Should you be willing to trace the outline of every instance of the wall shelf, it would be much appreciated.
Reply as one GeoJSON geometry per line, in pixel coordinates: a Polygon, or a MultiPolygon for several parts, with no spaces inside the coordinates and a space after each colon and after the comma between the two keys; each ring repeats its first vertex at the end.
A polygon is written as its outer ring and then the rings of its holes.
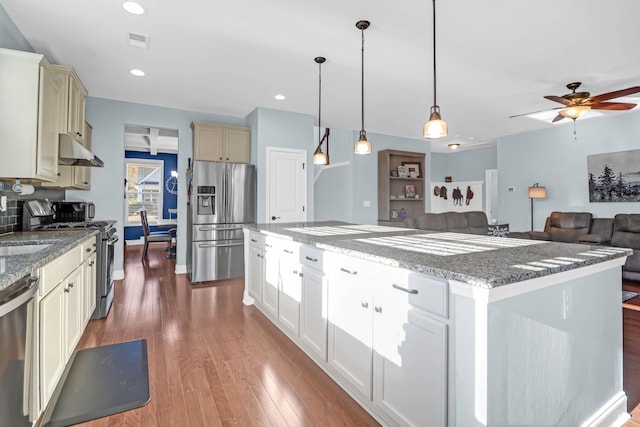
{"type": "Polygon", "coordinates": [[[425,192],[425,157],[424,153],[393,150],[380,150],[378,154],[378,222],[387,222],[402,223],[406,218],[392,218],[390,211],[404,209],[407,213],[407,219],[413,218],[420,214],[425,212],[424,196],[425,192]],[[391,176],[391,171],[397,171],[397,167],[404,164],[418,164],[420,176],[416,178],[391,176]],[[415,194],[421,197],[410,198],[397,196],[406,195],[406,185],[414,185],[415,194]]]}

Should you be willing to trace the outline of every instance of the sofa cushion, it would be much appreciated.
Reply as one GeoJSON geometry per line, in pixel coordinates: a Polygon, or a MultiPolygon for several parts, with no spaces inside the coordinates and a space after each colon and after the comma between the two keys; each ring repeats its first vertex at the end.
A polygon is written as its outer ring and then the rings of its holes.
{"type": "Polygon", "coordinates": [[[441,214],[445,217],[448,231],[457,232],[468,232],[468,222],[466,217],[464,213],[456,212],[448,212],[441,214]]]}
{"type": "Polygon", "coordinates": [[[484,212],[476,211],[466,212],[466,217],[468,224],[468,229],[470,233],[475,234],[487,234],[488,230],[488,226],[487,217],[484,212]]]}
{"type": "Polygon", "coordinates": [[[430,213],[426,213],[416,217],[414,221],[416,228],[428,230],[439,231],[448,231],[446,217],[440,214],[430,213]]]}
{"type": "Polygon", "coordinates": [[[413,222],[413,226],[420,229],[444,232],[452,232],[465,233],[482,234],[486,235],[488,224],[486,214],[480,211],[473,211],[469,212],[455,212],[433,213],[425,213],[416,217],[413,222]]]}
{"type": "Polygon", "coordinates": [[[614,223],[615,230],[619,231],[636,233],[640,233],[640,214],[617,214],[614,219],[614,223]]]}
{"type": "Polygon", "coordinates": [[[587,212],[552,212],[549,218],[548,229],[544,231],[548,232],[552,241],[563,242],[577,242],[580,237],[589,233],[592,219],[592,214],[587,212]]]}

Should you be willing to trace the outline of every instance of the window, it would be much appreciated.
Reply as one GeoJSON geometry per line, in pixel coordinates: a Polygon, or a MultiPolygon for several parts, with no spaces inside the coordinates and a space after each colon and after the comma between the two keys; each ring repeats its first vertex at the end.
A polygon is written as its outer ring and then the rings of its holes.
{"type": "Polygon", "coordinates": [[[139,159],[126,159],[126,196],[127,202],[125,206],[125,220],[130,225],[140,225],[140,220],[139,211],[143,209],[147,210],[148,220],[152,222],[156,221],[163,208],[162,202],[163,198],[164,178],[163,161],[139,159]]]}

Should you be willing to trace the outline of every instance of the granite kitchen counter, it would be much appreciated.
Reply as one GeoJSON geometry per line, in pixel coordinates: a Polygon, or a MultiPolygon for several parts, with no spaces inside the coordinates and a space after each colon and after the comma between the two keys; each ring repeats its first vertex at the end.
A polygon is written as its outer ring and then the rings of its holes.
{"type": "Polygon", "coordinates": [[[0,237],[0,247],[30,245],[37,245],[46,244],[50,246],[36,252],[17,255],[0,256],[0,292],[19,279],[29,274],[34,270],[48,263],[92,236],[99,234],[99,230],[64,230],[62,231],[27,232],[18,232],[6,235],[0,237]]]}
{"type": "Polygon", "coordinates": [[[327,250],[395,267],[399,267],[450,280],[454,280],[483,288],[494,288],[600,263],[633,254],[631,249],[519,239],[457,233],[446,233],[404,228],[369,225],[356,225],[334,221],[328,222],[276,224],[250,224],[244,228],[327,250]]]}

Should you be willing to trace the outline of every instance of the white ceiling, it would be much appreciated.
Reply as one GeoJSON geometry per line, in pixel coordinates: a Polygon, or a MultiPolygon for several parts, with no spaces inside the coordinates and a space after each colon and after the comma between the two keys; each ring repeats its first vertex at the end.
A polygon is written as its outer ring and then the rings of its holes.
{"type": "MultiPolygon", "coordinates": [[[[318,117],[318,67],[313,57],[324,56],[328,59],[322,67],[322,126],[356,130],[360,129],[360,32],[354,25],[360,18],[372,21],[365,33],[365,129],[370,132],[422,139],[422,128],[433,100],[432,66],[432,1],[328,0],[320,2],[293,0],[250,0],[220,1],[200,0],[164,1],[139,0],[149,12],[139,17],[123,11],[120,0],[0,0],[1,4],[37,52],[44,53],[51,62],[74,66],[91,96],[243,117],[258,106],[311,114],[318,117]],[[150,50],[132,47],[127,44],[127,31],[150,36],[150,50]],[[143,79],[131,76],[128,71],[136,67],[148,73],[143,79]],[[286,94],[284,102],[273,99],[276,94],[286,94]]],[[[559,106],[542,96],[567,94],[566,83],[582,80],[584,89],[594,94],[640,85],[640,58],[638,54],[640,1],[562,0],[515,1],[439,0],[437,6],[438,101],[451,136],[431,143],[433,152],[445,151],[448,143],[461,142],[462,148],[494,141],[496,137],[549,127],[550,123],[526,117],[508,119],[512,115],[559,106]]],[[[626,112],[604,112],[608,115],[626,112]]]]}

